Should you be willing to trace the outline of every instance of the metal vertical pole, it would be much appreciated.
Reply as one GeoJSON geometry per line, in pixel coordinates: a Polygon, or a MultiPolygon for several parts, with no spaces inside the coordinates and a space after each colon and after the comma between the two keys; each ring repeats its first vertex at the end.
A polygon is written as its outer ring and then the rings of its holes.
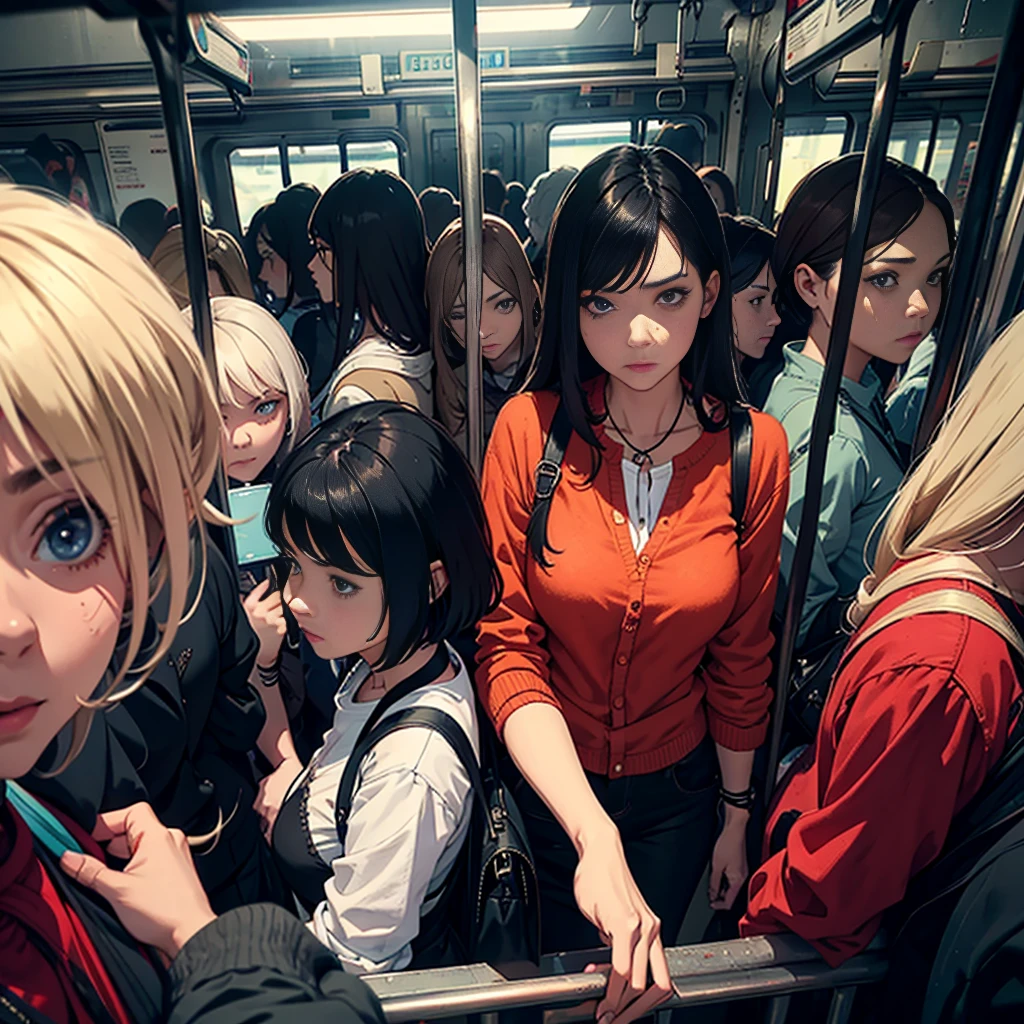
{"type": "MultiPolygon", "coordinates": [[[[216,384],[217,374],[207,275],[207,267],[193,137],[188,106],[185,94],[182,65],[189,45],[184,5],[179,2],[174,19],[139,19],[140,32],[153,62],[160,95],[178,203],[194,331],[212,381],[216,384]]],[[[219,463],[209,496],[221,511],[228,512],[227,485],[223,464],[219,463]]],[[[230,563],[238,566],[232,530],[226,529],[215,534],[230,563]]]]}
{"type": "Polygon", "coordinates": [[[778,42],[776,76],[776,95],[769,141],[769,175],[766,183],[760,218],[762,222],[769,227],[773,226],[775,219],[775,205],[781,172],[781,157],[784,138],[785,100],[784,60],[786,36],[785,15],[778,42]]]}
{"type": "Polygon", "coordinates": [[[917,458],[927,447],[942,421],[949,406],[966,379],[968,373],[960,373],[961,361],[968,372],[980,356],[976,346],[982,302],[982,284],[992,269],[985,244],[1001,227],[999,220],[1000,176],[1003,171],[1024,93],[1024,79],[1018,65],[1024,42],[1024,2],[1017,0],[1007,27],[983,118],[976,156],[965,204],[947,290],[948,299],[942,322],[937,332],[936,354],[913,446],[913,458],[917,458]]]}
{"type": "Polygon", "coordinates": [[[482,208],[480,90],[477,36],[476,0],[452,0],[454,58],[464,273],[466,320],[467,418],[468,458],[475,472],[480,473],[483,454],[483,373],[480,328],[482,308],[482,208]]]}
{"type": "Polygon", "coordinates": [[[824,374],[814,413],[806,474],[805,494],[787,595],[786,612],[779,647],[778,670],[765,797],[767,804],[775,785],[794,647],[804,603],[818,523],[828,445],[834,425],[839,390],[878,184],[881,177],[898,92],[909,17],[916,4],[907,2],[883,41],[881,62],[857,190],[850,233],[843,256],[824,374]]]}

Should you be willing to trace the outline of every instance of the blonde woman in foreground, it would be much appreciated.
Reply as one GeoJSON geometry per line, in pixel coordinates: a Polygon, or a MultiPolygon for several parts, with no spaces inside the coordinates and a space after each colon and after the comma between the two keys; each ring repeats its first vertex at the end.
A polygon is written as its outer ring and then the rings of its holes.
{"type": "MultiPolygon", "coordinates": [[[[768,858],[751,879],[749,909],[739,928],[745,936],[790,930],[807,939],[833,967],[865,949],[878,932],[884,913],[903,901],[915,876],[964,835],[964,812],[1003,754],[1021,690],[1012,652],[1024,627],[1020,607],[1024,583],[1024,319],[1019,315],[999,336],[978,365],[932,445],[899,489],[881,534],[873,571],[863,584],[850,616],[858,626],[826,700],[816,741],[794,767],[770,810],[766,841],[768,858]],[[880,619],[899,611],[905,612],[873,632],[880,619]]],[[[910,967],[891,967],[889,974],[919,1020],[922,992],[915,989],[910,967]]],[[[917,949],[924,981],[947,922],[938,920],[917,949]]]]}
{"type": "Polygon", "coordinates": [[[303,1020],[329,988],[338,1020],[380,1021],[378,1003],[283,909],[265,906],[241,908],[217,919],[195,873],[184,835],[164,828],[145,803],[99,816],[93,838],[71,814],[60,813],[15,783],[41,763],[78,775],[75,757],[88,733],[102,734],[101,719],[122,709],[126,693],[142,693],[177,641],[177,625],[199,601],[189,592],[198,568],[201,589],[216,556],[192,521],[222,519],[203,499],[221,454],[217,404],[197,347],[170,296],[129,244],[85,213],[28,190],[0,184],[0,781],[0,1020],[140,1024],[159,1021],[303,1020]],[[124,873],[106,869],[98,842],[130,862],[124,873]],[[167,607],[157,624],[148,613],[162,587],[167,607]],[[84,890],[99,892],[113,906],[116,917],[84,890]],[[157,954],[174,961],[168,978],[157,954]]]}

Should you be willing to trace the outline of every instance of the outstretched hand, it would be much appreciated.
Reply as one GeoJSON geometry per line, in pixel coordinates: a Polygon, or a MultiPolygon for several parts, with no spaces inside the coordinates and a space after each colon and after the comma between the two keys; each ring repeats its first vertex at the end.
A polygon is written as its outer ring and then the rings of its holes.
{"type": "Polygon", "coordinates": [[[106,844],[110,855],[130,861],[122,871],[112,869],[90,855],[68,851],[61,858],[61,868],[79,883],[106,899],[127,931],[138,941],[154,947],[172,960],[192,936],[216,918],[196,873],[186,838],[180,830],[168,830],[158,819],[148,804],[138,803],[124,809],[99,815],[93,835],[98,842],[106,844]]]}

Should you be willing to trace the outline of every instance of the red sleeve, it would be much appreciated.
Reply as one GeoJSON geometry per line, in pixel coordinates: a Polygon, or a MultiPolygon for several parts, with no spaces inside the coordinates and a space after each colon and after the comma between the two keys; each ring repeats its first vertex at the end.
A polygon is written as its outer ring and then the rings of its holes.
{"type": "Polygon", "coordinates": [[[533,399],[524,395],[508,402],[499,413],[487,448],[482,475],[482,498],[493,542],[493,552],[503,583],[503,597],[497,609],[482,621],[479,627],[476,680],[480,696],[500,735],[509,716],[519,708],[535,701],[561,707],[550,685],[549,654],[543,642],[547,633],[531,601],[526,579],[527,549],[526,532],[534,490],[523,482],[532,478],[532,468],[522,464],[528,461],[523,440],[528,430],[542,436],[533,399]]]}
{"type": "Polygon", "coordinates": [[[709,660],[705,667],[707,715],[710,734],[715,742],[731,750],[755,750],[765,739],[768,727],[768,710],[772,697],[768,684],[771,669],[770,656],[773,644],[770,627],[779,573],[779,555],[789,489],[789,462],[786,435],[780,423],[766,415],[753,413],[754,431],[750,490],[745,518],[746,527],[739,551],[740,585],[735,607],[725,625],[708,645],[709,660]]]}
{"type": "Polygon", "coordinates": [[[971,702],[947,669],[914,666],[882,672],[861,684],[842,729],[819,809],[800,815],[790,831],[785,849],[770,858],[751,878],[749,908],[739,927],[742,937],[789,930],[809,941],[833,967],[865,948],[877,932],[883,911],[904,898],[910,878],[939,855],[954,814],[968,794],[980,788],[989,756],[971,702]]]}

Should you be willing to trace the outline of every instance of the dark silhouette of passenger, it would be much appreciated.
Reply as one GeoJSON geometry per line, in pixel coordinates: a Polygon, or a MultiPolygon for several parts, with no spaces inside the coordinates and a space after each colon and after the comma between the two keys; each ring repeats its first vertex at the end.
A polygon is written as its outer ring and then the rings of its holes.
{"type": "Polygon", "coordinates": [[[460,204],[448,189],[432,186],[422,191],[418,197],[422,209],[428,242],[432,246],[452,221],[458,218],[462,212],[460,204]]]}
{"type": "Polygon", "coordinates": [[[506,199],[506,185],[500,172],[494,169],[483,170],[483,194],[484,212],[500,216],[506,199]]]}
{"type": "Polygon", "coordinates": [[[521,242],[525,244],[529,237],[529,233],[526,227],[524,207],[526,196],[526,188],[519,182],[515,181],[508,184],[506,195],[506,200],[500,216],[513,228],[521,242]]]}
{"type": "Polygon", "coordinates": [[[122,214],[118,225],[121,232],[147,261],[166,232],[165,224],[166,206],[156,198],[145,198],[137,201],[128,206],[122,214]]]}
{"type": "Polygon", "coordinates": [[[694,126],[687,124],[680,125],[666,124],[660,130],[654,141],[654,145],[666,148],[678,155],[695,169],[699,168],[703,165],[704,144],[699,132],[694,126]]]}

